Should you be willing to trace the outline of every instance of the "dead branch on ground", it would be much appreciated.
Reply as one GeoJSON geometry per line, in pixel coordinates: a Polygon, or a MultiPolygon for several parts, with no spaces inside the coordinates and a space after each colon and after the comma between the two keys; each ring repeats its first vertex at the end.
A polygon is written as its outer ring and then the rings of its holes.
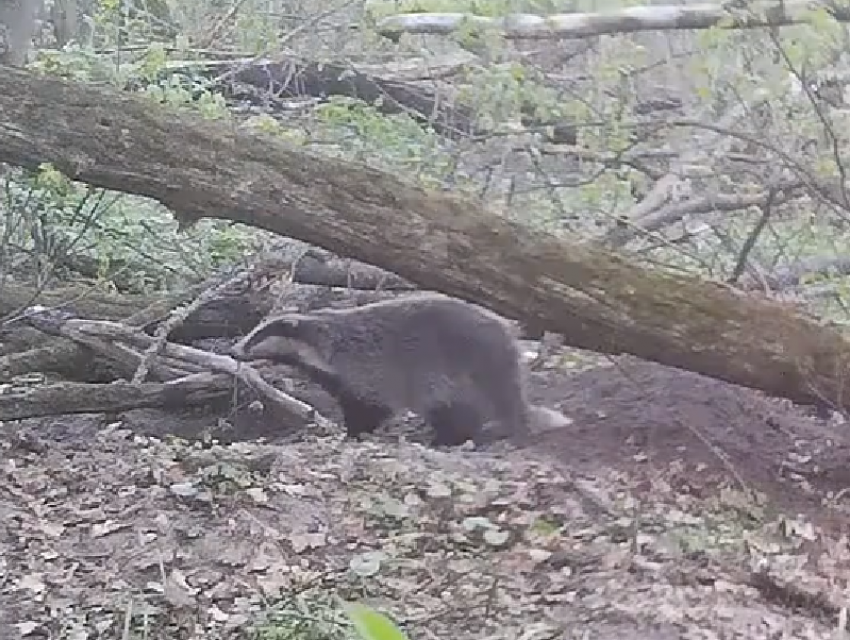
{"type": "MultiPolygon", "coordinates": [[[[264,381],[254,368],[229,357],[210,353],[189,347],[163,342],[159,354],[149,365],[156,368],[161,360],[184,363],[178,370],[187,370],[192,375],[200,375],[203,370],[210,370],[231,375],[258,391],[280,412],[305,421],[325,420],[310,406],[276,389],[264,381]]],[[[144,359],[138,352],[143,349],[146,357],[151,350],[151,346],[159,344],[159,340],[118,323],[70,320],[63,324],[63,333],[74,340],[84,341],[90,348],[95,349],[107,357],[112,357],[115,347],[134,356],[139,363],[144,359]]]]}
{"type": "Polygon", "coordinates": [[[263,380],[258,371],[248,364],[238,362],[229,357],[210,353],[182,345],[171,344],[120,323],[62,318],[45,314],[42,318],[41,326],[54,325],[50,331],[80,344],[101,358],[114,362],[124,370],[137,371],[143,362],[163,382],[153,383],[117,381],[106,385],[67,383],[46,386],[0,395],[0,421],[59,414],[106,412],[117,412],[146,407],[164,408],[207,403],[213,399],[220,399],[232,391],[235,378],[257,391],[277,414],[304,423],[312,421],[327,425],[329,421],[309,405],[278,390],[263,380]]]}

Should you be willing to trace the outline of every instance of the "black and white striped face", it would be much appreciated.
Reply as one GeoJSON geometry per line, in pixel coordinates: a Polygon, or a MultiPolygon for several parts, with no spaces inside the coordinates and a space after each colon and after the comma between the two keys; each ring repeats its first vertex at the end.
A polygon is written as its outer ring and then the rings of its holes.
{"type": "Polygon", "coordinates": [[[311,329],[314,322],[299,313],[270,319],[262,323],[234,345],[230,352],[236,360],[246,361],[266,359],[275,362],[303,367],[318,372],[334,374],[333,368],[322,354],[318,345],[314,345],[308,340],[317,333],[311,329]]]}
{"type": "Polygon", "coordinates": [[[286,357],[290,350],[288,342],[284,337],[290,335],[293,329],[297,328],[297,321],[294,325],[283,317],[269,319],[262,322],[233,346],[231,350],[233,357],[239,360],[254,360],[263,359],[276,360],[281,356],[286,357]]]}

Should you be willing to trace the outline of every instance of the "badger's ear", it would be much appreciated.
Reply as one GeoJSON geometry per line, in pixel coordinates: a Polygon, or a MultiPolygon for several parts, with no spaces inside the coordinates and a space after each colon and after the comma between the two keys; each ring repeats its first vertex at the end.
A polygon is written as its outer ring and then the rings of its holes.
{"type": "Polygon", "coordinates": [[[275,348],[275,343],[280,339],[288,337],[297,336],[303,320],[296,316],[285,316],[268,319],[262,322],[240,340],[231,347],[231,355],[238,360],[251,360],[260,357],[259,352],[275,348]]]}
{"type": "Polygon", "coordinates": [[[263,329],[273,332],[281,332],[296,328],[301,324],[301,317],[297,315],[283,315],[285,316],[274,317],[267,320],[256,328],[255,331],[263,329]]]}
{"type": "Polygon", "coordinates": [[[290,314],[270,318],[259,324],[245,339],[253,337],[253,341],[257,341],[273,335],[279,336],[290,337],[298,334],[304,323],[304,317],[300,315],[290,314]]]}

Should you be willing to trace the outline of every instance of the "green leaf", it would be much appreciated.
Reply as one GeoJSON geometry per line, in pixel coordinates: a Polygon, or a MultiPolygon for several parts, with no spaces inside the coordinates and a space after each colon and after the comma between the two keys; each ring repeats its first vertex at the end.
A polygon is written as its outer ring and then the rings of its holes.
{"type": "Polygon", "coordinates": [[[406,636],[389,618],[369,607],[359,603],[345,603],[343,607],[347,615],[352,622],[358,634],[362,640],[407,640],[406,636]]]}

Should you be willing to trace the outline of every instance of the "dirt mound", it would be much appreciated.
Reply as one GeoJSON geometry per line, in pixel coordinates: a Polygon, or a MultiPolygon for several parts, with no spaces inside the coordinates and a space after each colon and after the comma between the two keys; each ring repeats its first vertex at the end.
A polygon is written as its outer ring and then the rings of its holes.
{"type": "Polygon", "coordinates": [[[532,449],[540,454],[552,457],[575,469],[591,470],[603,466],[643,473],[674,468],[681,470],[676,479],[681,490],[696,489],[716,483],[745,485],[765,494],[768,501],[790,511],[825,517],[821,503],[850,485],[850,433],[846,426],[818,418],[791,403],[767,398],[759,393],[699,375],[623,357],[615,366],[598,367],[576,374],[552,372],[534,375],[533,398],[559,408],[575,422],[568,428],[541,434],[532,449]]]}

